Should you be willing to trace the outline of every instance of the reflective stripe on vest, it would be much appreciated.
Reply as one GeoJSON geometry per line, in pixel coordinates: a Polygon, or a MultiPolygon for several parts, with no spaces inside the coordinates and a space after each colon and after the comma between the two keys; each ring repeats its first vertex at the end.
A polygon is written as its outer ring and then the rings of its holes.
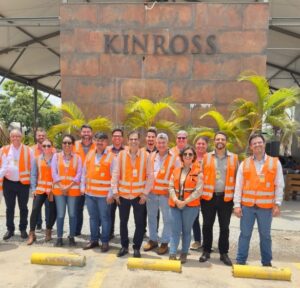
{"type": "Polygon", "coordinates": [[[121,169],[120,173],[120,177],[118,191],[120,196],[124,196],[125,197],[129,195],[135,197],[139,196],[144,190],[146,182],[146,170],[147,152],[140,150],[138,151],[139,156],[136,156],[135,163],[135,167],[132,167],[130,156],[129,156],[127,151],[125,149],[119,153],[120,169],[121,169]],[[136,170],[137,175],[133,175],[133,170],[136,170]]]}
{"type": "MultiPolygon", "coordinates": [[[[210,200],[213,195],[215,187],[216,167],[216,158],[211,152],[204,155],[204,183],[203,188],[202,199],[206,200],[210,200]]],[[[227,166],[225,183],[224,192],[225,192],[224,197],[224,201],[227,202],[231,201],[233,199],[235,184],[235,177],[238,159],[236,154],[234,154],[228,151],[227,162],[227,166]]]]}
{"type": "MultiPolygon", "coordinates": [[[[160,169],[156,177],[155,176],[152,192],[154,194],[164,195],[168,195],[169,180],[170,180],[173,171],[175,167],[176,155],[174,154],[168,154],[166,158],[164,159],[160,169]],[[162,166],[163,168],[163,173],[162,170],[162,166]]],[[[155,153],[151,156],[152,167],[154,168],[155,157],[159,154],[155,153]]]]}
{"type": "Polygon", "coordinates": [[[243,165],[243,175],[244,181],[243,185],[241,201],[242,205],[247,206],[251,206],[256,205],[261,208],[269,209],[274,206],[275,196],[275,184],[274,184],[277,171],[277,167],[278,159],[268,156],[267,156],[265,162],[259,175],[257,173],[254,161],[252,157],[245,158],[243,165]]]}
{"type": "Polygon", "coordinates": [[[111,183],[111,174],[110,172],[111,164],[115,156],[110,152],[106,152],[106,157],[104,153],[99,163],[99,169],[100,170],[96,171],[95,163],[96,151],[94,150],[87,155],[86,160],[86,193],[90,195],[101,196],[107,196],[110,189],[111,183]]]}

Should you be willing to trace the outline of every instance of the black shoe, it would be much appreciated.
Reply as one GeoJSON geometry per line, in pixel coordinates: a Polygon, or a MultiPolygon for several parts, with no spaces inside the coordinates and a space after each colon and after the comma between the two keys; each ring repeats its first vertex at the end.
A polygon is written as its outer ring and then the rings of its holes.
{"type": "Polygon", "coordinates": [[[74,237],[69,237],[71,236],[68,237],[69,241],[69,246],[73,246],[71,247],[76,246],[76,243],[74,237]]]}
{"type": "Polygon", "coordinates": [[[22,230],[20,231],[21,235],[22,240],[23,239],[27,239],[28,238],[28,234],[27,234],[26,230],[22,230]]]}
{"type": "Polygon", "coordinates": [[[111,240],[115,238],[115,235],[113,234],[111,234],[109,240],[111,240]]]}
{"type": "Polygon", "coordinates": [[[96,241],[92,241],[94,242],[89,242],[83,249],[83,250],[87,250],[92,249],[96,247],[99,247],[99,243],[96,241]]]}
{"type": "Polygon", "coordinates": [[[232,266],[232,262],[229,257],[227,253],[222,254],[220,255],[220,259],[224,264],[228,266],[232,266]]]}
{"type": "Polygon", "coordinates": [[[8,230],[3,237],[3,240],[7,240],[11,238],[13,235],[14,237],[14,233],[15,232],[11,231],[8,230]]]}
{"type": "Polygon", "coordinates": [[[75,236],[77,237],[81,235],[81,233],[79,232],[77,233],[76,231],[75,236]]]}
{"type": "Polygon", "coordinates": [[[140,250],[138,249],[134,249],[133,257],[136,258],[141,258],[140,250]]]}
{"type": "Polygon", "coordinates": [[[209,258],[210,260],[210,253],[208,252],[203,252],[200,258],[199,257],[199,262],[204,262],[208,261],[209,258]]]}
{"type": "Polygon", "coordinates": [[[62,247],[63,245],[63,239],[61,238],[57,238],[57,240],[54,246],[57,247],[62,247]]]}
{"type": "Polygon", "coordinates": [[[266,263],[261,266],[268,267],[272,267],[272,263],[270,262],[271,263],[266,263]]]}
{"type": "Polygon", "coordinates": [[[117,254],[117,257],[121,257],[127,254],[128,254],[128,248],[122,247],[117,254]]]}

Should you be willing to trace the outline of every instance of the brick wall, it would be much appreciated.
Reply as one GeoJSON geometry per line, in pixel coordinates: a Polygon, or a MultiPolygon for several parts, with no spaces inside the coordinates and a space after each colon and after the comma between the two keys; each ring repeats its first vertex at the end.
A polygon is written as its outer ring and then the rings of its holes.
{"type": "MultiPolygon", "coordinates": [[[[60,10],[61,24],[61,59],[62,97],[63,101],[73,101],[80,106],[85,114],[94,117],[98,115],[108,116],[116,123],[121,123],[124,117],[124,104],[128,98],[135,95],[156,100],[166,96],[173,96],[182,108],[180,123],[189,123],[206,125],[210,123],[198,120],[200,113],[207,111],[199,104],[208,103],[215,105],[220,112],[227,114],[228,104],[237,97],[255,98],[255,90],[247,84],[235,82],[236,77],[244,70],[252,70],[262,75],[266,73],[266,57],[268,18],[269,14],[268,5],[264,3],[248,4],[168,3],[159,3],[151,10],[146,10],[143,4],[73,4],[62,5],[60,10]],[[193,54],[191,49],[182,55],[154,55],[152,35],[162,35],[168,43],[177,34],[184,35],[189,39],[194,35],[200,35],[201,53],[193,54]],[[122,35],[127,34],[129,55],[105,53],[104,35],[122,35]],[[149,34],[147,54],[141,49],[136,49],[135,54],[132,53],[132,35],[142,38],[144,34],[149,34]],[[216,53],[211,55],[206,39],[210,35],[215,35],[216,53]]],[[[114,42],[117,47],[123,43],[120,37],[114,42]]],[[[177,50],[183,48],[180,39],[176,43],[177,50]]]]}

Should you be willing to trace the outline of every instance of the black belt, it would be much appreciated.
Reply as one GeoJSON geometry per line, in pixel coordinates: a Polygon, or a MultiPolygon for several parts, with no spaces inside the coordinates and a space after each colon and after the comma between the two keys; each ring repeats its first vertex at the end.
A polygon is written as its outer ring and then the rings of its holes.
{"type": "Polygon", "coordinates": [[[10,180],[5,177],[4,176],[4,181],[10,182],[13,183],[22,183],[19,181],[14,181],[10,180]]]}
{"type": "Polygon", "coordinates": [[[214,195],[217,196],[224,196],[225,193],[223,192],[214,192],[214,195]]]}

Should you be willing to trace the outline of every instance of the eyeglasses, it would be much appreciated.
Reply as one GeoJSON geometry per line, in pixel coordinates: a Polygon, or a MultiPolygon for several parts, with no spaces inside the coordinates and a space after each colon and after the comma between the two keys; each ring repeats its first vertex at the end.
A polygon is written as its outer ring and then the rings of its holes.
{"type": "Polygon", "coordinates": [[[185,140],[187,138],[185,137],[177,137],[178,140],[185,140]]]}
{"type": "Polygon", "coordinates": [[[43,148],[51,148],[53,146],[49,144],[46,145],[42,145],[43,148]]]}
{"type": "Polygon", "coordinates": [[[65,145],[72,145],[74,143],[67,141],[61,142],[65,145]]]}
{"type": "Polygon", "coordinates": [[[188,157],[192,157],[195,155],[192,153],[183,153],[183,156],[188,157]]]}
{"type": "Polygon", "coordinates": [[[140,139],[136,138],[133,138],[129,139],[129,141],[138,141],[140,139]]]}

